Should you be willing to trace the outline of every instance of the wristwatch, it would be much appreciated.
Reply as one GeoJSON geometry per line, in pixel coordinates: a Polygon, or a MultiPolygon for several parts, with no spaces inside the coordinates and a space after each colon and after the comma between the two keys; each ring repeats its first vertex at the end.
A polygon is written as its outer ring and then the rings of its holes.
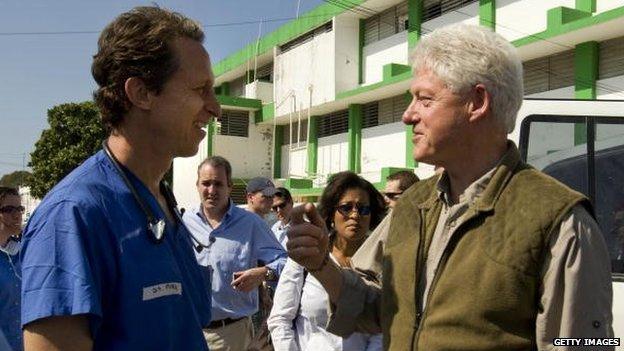
{"type": "Polygon", "coordinates": [[[265,281],[275,281],[277,280],[277,276],[276,271],[267,267],[266,266],[267,270],[264,278],[265,281]]]}

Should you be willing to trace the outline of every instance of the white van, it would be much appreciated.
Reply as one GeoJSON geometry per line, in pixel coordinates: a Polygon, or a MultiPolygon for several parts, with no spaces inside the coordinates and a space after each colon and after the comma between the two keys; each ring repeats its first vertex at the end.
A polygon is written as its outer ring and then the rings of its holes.
{"type": "MultiPolygon", "coordinates": [[[[620,338],[620,342],[624,342],[624,101],[608,100],[580,100],[526,99],[519,112],[515,130],[510,136],[518,145],[524,160],[538,169],[558,179],[572,188],[585,194],[593,203],[597,220],[603,232],[608,248],[612,265],[613,299],[613,325],[615,336],[620,338]]],[[[624,350],[624,346],[620,346],[617,350],[624,350]]]]}

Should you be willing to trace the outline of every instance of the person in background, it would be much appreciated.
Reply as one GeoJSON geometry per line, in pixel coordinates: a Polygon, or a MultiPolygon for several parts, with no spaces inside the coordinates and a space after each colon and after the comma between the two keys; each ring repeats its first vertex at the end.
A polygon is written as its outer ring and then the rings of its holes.
{"type": "Polygon", "coordinates": [[[419,181],[419,178],[415,175],[413,171],[403,170],[389,175],[386,179],[386,185],[383,193],[385,201],[387,205],[391,209],[395,207],[397,201],[403,193],[406,190],[415,183],[419,181]]]}
{"type": "Polygon", "coordinates": [[[211,312],[212,320],[203,333],[211,351],[225,351],[248,350],[252,342],[253,333],[251,316],[259,310],[258,288],[264,281],[277,281],[286,260],[286,253],[264,221],[257,215],[236,206],[230,198],[233,185],[232,178],[232,169],[228,160],[220,156],[212,156],[202,161],[198,167],[196,187],[201,201],[196,209],[184,212],[183,219],[189,229],[205,246],[202,250],[195,250],[195,257],[205,273],[211,278],[212,306],[211,312]]]}
{"type": "Polygon", "coordinates": [[[13,351],[19,351],[23,349],[23,345],[20,318],[20,308],[21,277],[19,255],[21,245],[20,238],[23,214],[25,209],[21,204],[21,199],[17,190],[9,187],[0,187],[0,330],[13,351]]]}
{"type": "MultiPolygon", "coordinates": [[[[312,350],[329,350],[333,351],[348,350],[365,350],[369,351],[382,349],[381,334],[374,335],[355,333],[345,339],[325,331],[328,315],[328,296],[319,282],[301,266],[292,260],[288,260],[281,277],[276,291],[273,308],[268,320],[268,325],[276,351],[312,350]]],[[[329,259],[341,267],[350,267],[350,258],[367,238],[367,234],[377,226],[385,214],[385,207],[382,195],[369,182],[352,172],[347,171],[335,174],[329,180],[320,200],[319,211],[325,223],[330,230],[330,250],[329,259]]]]}
{"type": "Polygon", "coordinates": [[[162,179],[176,157],[188,157],[197,154],[199,144],[206,134],[204,127],[222,112],[213,90],[214,79],[209,56],[203,45],[204,34],[200,25],[181,14],[153,6],[135,8],[120,15],[104,29],[99,39],[91,70],[98,87],[94,95],[103,123],[110,131],[102,149],[86,160],[56,185],[46,196],[31,217],[24,231],[22,251],[22,321],[26,351],[55,350],[208,350],[201,330],[210,323],[209,281],[205,281],[192,252],[192,238],[182,222],[170,188],[162,179]]]}
{"type": "Polygon", "coordinates": [[[277,239],[286,250],[287,234],[287,229],[289,228],[290,220],[290,216],[293,206],[293,199],[288,189],[282,187],[278,187],[273,197],[273,203],[271,208],[276,215],[278,221],[273,225],[272,230],[277,239]]]}
{"type": "Polygon", "coordinates": [[[275,215],[271,212],[271,208],[273,201],[273,197],[276,191],[274,183],[269,179],[265,177],[256,177],[249,180],[246,187],[247,210],[258,215],[271,227],[276,221],[275,215]]]}

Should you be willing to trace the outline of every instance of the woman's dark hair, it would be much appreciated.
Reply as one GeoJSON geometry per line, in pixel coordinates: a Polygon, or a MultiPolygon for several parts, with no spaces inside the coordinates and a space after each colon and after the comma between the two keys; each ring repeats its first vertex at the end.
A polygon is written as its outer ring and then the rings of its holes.
{"type": "Polygon", "coordinates": [[[340,200],[349,189],[362,189],[369,195],[371,211],[370,229],[374,229],[381,221],[385,214],[385,203],[383,197],[377,189],[369,182],[355,173],[350,171],[346,171],[337,173],[330,177],[319,201],[319,212],[325,223],[328,229],[331,228],[335,211],[338,205],[340,200]]]}

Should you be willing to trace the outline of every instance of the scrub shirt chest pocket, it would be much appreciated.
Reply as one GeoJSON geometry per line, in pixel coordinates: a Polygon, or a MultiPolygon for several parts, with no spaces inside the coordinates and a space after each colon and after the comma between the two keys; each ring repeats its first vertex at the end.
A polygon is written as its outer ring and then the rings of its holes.
{"type": "Polygon", "coordinates": [[[168,230],[163,241],[157,244],[149,240],[146,228],[142,224],[125,237],[120,244],[120,254],[122,262],[119,267],[121,278],[124,282],[119,285],[125,291],[121,292],[122,296],[128,297],[127,301],[133,301],[139,314],[144,305],[146,309],[151,304],[167,300],[170,304],[181,299],[183,292],[183,278],[180,263],[176,258],[173,245],[181,245],[172,237],[178,234],[168,230]]]}

